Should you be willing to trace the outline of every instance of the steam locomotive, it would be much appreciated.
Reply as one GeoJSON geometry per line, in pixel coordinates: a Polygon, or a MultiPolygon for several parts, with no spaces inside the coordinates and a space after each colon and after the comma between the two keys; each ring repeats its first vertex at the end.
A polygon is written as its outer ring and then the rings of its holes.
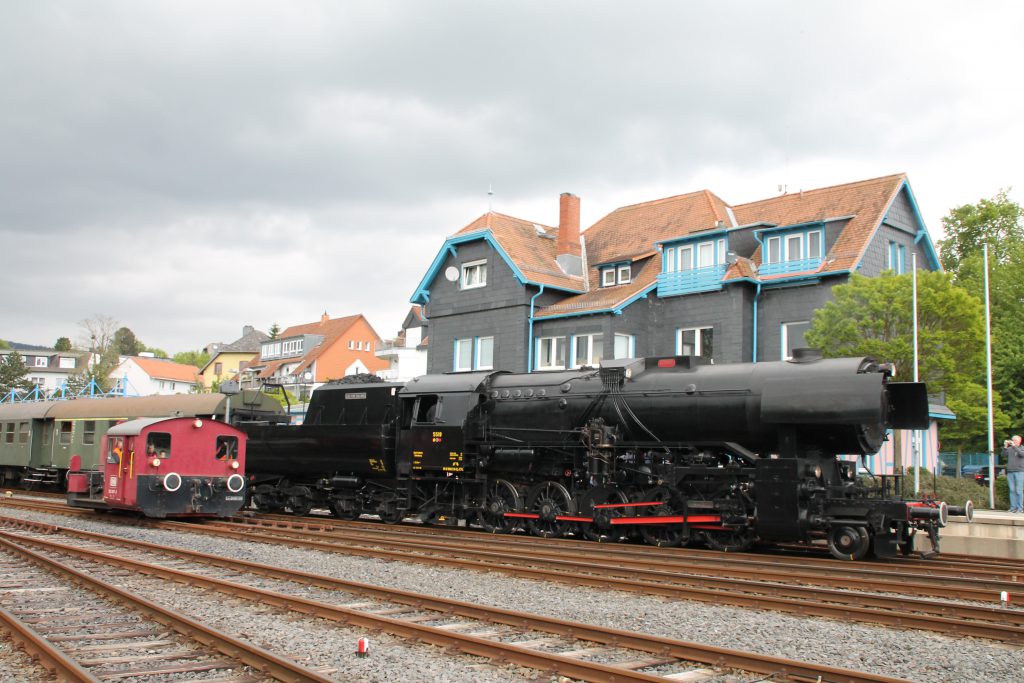
{"type": "Polygon", "coordinates": [[[251,503],[259,510],[305,514],[313,507],[327,507],[340,519],[373,513],[391,524],[412,516],[429,523],[475,523],[496,534],[524,528],[541,537],[575,534],[600,542],[637,538],[656,546],[680,546],[698,540],[720,550],[744,550],[756,542],[810,543],[824,540],[835,557],[849,560],[911,552],[915,532],[925,531],[938,551],[938,531],[950,514],[972,516],[971,506],[953,508],[937,501],[903,501],[895,477],[858,478],[856,465],[837,456],[876,453],[891,429],[927,428],[927,398],[924,384],[892,382],[893,367],[867,358],[825,359],[807,349],[788,361],[710,366],[693,357],[605,360],[598,368],[525,374],[494,371],[421,376],[407,383],[326,384],[314,392],[303,426],[246,423],[251,503]]]}

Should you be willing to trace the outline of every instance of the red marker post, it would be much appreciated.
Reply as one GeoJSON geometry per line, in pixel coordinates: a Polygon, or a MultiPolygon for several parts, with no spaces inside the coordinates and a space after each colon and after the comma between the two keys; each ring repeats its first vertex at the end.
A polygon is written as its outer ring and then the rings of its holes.
{"type": "Polygon", "coordinates": [[[367,657],[369,653],[369,642],[368,638],[364,637],[360,637],[357,642],[357,652],[356,654],[360,657],[367,657]]]}

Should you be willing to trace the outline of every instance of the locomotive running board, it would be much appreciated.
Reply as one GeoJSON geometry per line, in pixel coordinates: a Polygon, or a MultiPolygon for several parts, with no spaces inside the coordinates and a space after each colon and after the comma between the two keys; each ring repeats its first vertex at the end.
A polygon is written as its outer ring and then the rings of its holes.
{"type": "MultiPolygon", "coordinates": [[[[612,525],[686,524],[696,524],[705,525],[722,523],[719,515],[692,515],[690,516],[659,516],[637,517],[617,517],[609,520],[612,525]]],[[[593,523],[594,519],[590,517],[568,516],[556,516],[553,520],[563,522],[593,523]]],[[[538,513],[520,513],[506,512],[503,517],[511,518],[537,520],[541,518],[538,513]]],[[[716,526],[699,528],[721,528],[716,526]]]]}

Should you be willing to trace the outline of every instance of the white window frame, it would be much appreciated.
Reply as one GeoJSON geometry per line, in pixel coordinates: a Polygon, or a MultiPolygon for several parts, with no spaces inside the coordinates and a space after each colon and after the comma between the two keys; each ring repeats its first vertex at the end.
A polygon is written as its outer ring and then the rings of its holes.
{"type": "Polygon", "coordinates": [[[536,370],[564,370],[565,366],[564,362],[565,356],[565,337],[557,336],[553,337],[538,337],[536,341],[536,370]],[[560,344],[563,352],[563,360],[562,364],[556,364],[558,356],[557,350],[560,344]],[[545,345],[549,345],[549,359],[543,352],[545,345]]]}
{"type": "Polygon", "coordinates": [[[793,261],[803,259],[804,233],[797,233],[791,234],[785,236],[785,247],[783,257],[783,261],[793,261]],[[796,254],[794,255],[793,243],[796,243],[796,254]]]}
{"type": "Polygon", "coordinates": [[[807,233],[807,249],[806,253],[808,259],[817,258],[823,258],[824,246],[824,236],[822,230],[812,230],[807,233]],[[817,236],[817,253],[811,254],[811,240],[812,236],[817,236]]]}
{"type": "Polygon", "coordinates": [[[713,241],[699,242],[697,248],[697,268],[705,268],[715,265],[715,245],[713,241]]]}
{"type": "Polygon", "coordinates": [[[677,271],[683,271],[692,270],[694,267],[694,248],[692,244],[690,245],[681,246],[677,248],[677,271]]]}
{"type": "Polygon", "coordinates": [[[618,284],[626,284],[631,282],[631,264],[619,265],[617,271],[618,284]]]}
{"type": "Polygon", "coordinates": [[[468,372],[473,370],[474,354],[474,338],[468,337],[466,338],[455,339],[454,349],[453,370],[456,372],[468,372]],[[463,359],[463,351],[464,345],[468,347],[468,365],[461,365],[460,363],[463,359]]]}
{"type": "Polygon", "coordinates": [[[462,264],[461,269],[460,288],[464,290],[478,288],[486,286],[487,282],[487,260],[483,259],[462,264]]]}
{"type": "Polygon", "coordinates": [[[617,359],[622,358],[635,358],[635,335],[622,333],[614,333],[613,354],[613,358],[617,359]],[[625,340],[626,350],[626,355],[620,356],[617,351],[620,340],[625,340]]]}
{"type": "Polygon", "coordinates": [[[807,325],[809,330],[810,321],[797,321],[785,322],[781,324],[781,340],[780,354],[782,360],[788,360],[793,357],[788,353],[789,339],[789,327],[793,325],[807,325]]]}
{"type": "Polygon", "coordinates": [[[34,367],[44,367],[42,368],[48,367],[48,358],[44,356],[36,356],[34,362],[34,367]]]}
{"type": "Polygon", "coordinates": [[[676,257],[676,247],[669,247],[664,250],[663,258],[664,270],[666,272],[673,272],[677,270],[676,257]]]}
{"type": "Polygon", "coordinates": [[[766,241],[766,252],[764,262],[770,264],[781,263],[784,259],[782,251],[782,240],[780,236],[771,236],[766,241]],[[772,255],[773,247],[775,252],[773,260],[772,255]]]}
{"type": "Polygon", "coordinates": [[[494,357],[494,336],[480,337],[475,339],[475,347],[474,357],[475,369],[480,370],[489,370],[493,369],[494,357]],[[481,352],[485,342],[489,342],[491,350],[491,358],[490,363],[485,364],[482,360],[481,356],[481,352]]]}
{"type": "Polygon", "coordinates": [[[701,332],[705,330],[711,330],[712,339],[714,335],[714,326],[702,326],[698,327],[680,328],[676,330],[676,355],[691,355],[683,353],[683,337],[686,332],[694,332],[694,351],[693,355],[697,357],[702,357],[703,355],[701,332]]]}
{"type": "Polygon", "coordinates": [[[59,369],[74,369],[76,366],[76,359],[73,357],[59,357],[59,369]]]}
{"type": "Polygon", "coordinates": [[[721,265],[725,264],[727,259],[726,246],[726,239],[718,239],[717,242],[717,265],[721,265]]]}
{"type": "Polygon", "coordinates": [[[616,269],[612,266],[607,268],[603,268],[601,272],[601,287],[607,287],[614,286],[616,283],[616,269]]]}
{"type": "Polygon", "coordinates": [[[597,367],[603,358],[603,333],[588,333],[590,334],[572,335],[571,352],[571,367],[574,369],[586,366],[597,367]],[[582,342],[586,347],[586,357],[583,363],[577,363],[578,351],[582,342]],[[595,359],[595,355],[594,351],[596,346],[600,346],[601,357],[595,359]],[[596,338],[600,338],[600,341],[595,345],[596,338]]]}

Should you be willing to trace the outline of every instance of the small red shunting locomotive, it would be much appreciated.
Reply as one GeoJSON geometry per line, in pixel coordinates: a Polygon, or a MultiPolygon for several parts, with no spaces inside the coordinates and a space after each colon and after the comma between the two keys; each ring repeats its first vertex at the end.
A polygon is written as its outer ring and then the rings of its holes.
{"type": "Polygon", "coordinates": [[[179,417],[175,418],[146,418],[127,421],[110,428],[103,438],[101,449],[102,470],[81,470],[81,457],[72,455],[67,481],[67,499],[69,506],[137,511],[148,517],[214,516],[223,517],[233,514],[241,508],[246,498],[244,472],[246,435],[238,429],[218,421],[179,417]]]}

